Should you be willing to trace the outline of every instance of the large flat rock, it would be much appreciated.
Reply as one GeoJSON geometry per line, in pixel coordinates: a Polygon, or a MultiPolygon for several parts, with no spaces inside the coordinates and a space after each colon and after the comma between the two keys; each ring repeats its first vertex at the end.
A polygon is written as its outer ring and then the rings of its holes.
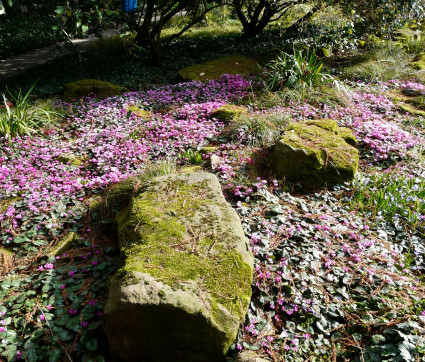
{"type": "Polygon", "coordinates": [[[236,337],[239,326],[243,320],[250,301],[253,259],[248,242],[245,237],[237,214],[224,199],[219,182],[214,175],[202,171],[158,177],[152,180],[134,196],[129,206],[117,214],[119,240],[123,261],[122,266],[111,280],[108,298],[105,308],[105,327],[112,355],[120,361],[221,361],[236,337]]]}

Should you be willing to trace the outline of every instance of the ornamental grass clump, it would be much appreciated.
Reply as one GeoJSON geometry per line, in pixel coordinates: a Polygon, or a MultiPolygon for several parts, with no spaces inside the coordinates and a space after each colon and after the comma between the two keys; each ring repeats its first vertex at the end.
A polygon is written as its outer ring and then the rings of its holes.
{"type": "Polygon", "coordinates": [[[14,105],[7,99],[5,94],[2,94],[3,102],[0,111],[0,136],[4,136],[9,141],[17,136],[30,135],[36,131],[43,124],[51,122],[52,116],[56,114],[56,112],[52,110],[43,108],[43,104],[35,105],[31,105],[29,100],[31,93],[35,86],[35,83],[24,96],[20,90],[17,96],[15,96],[10,92],[8,92],[15,105],[14,105]]]}
{"type": "Polygon", "coordinates": [[[262,74],[261,75],[267,88],[273,91],[280,89],[284,87],[291,88],[299,88],[303,89],[315,87],[323,83],[333,81],[333,78],[323,70],[323,59],[318,58],[315,53],[308,50],[306,52],[294,50],[294,54],[292,55],[282,52],[277,59],[270,62],[266,65],[262,74]]]}

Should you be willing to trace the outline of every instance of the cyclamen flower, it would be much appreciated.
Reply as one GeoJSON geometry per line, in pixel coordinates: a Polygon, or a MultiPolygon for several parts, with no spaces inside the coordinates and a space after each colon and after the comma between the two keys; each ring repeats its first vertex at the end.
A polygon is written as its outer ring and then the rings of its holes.
{"type": "Polygon", "coordinates": [[[50,270],[48,269],[53,269],[54,267],[54,265],[50,263],[46,263],[44,266],[45,269],[50,270]]]}
{"type": "Polygon", "coordinates": [[[5,331],[5,327],[0,327],[0,333],[3,333],[5,331]]]}
{"type": "Polygon", "coordinates": [[[88,322],[87,321],[83,321],[81,324],[82,327],[85,328],[88,326],[88,322]]]}

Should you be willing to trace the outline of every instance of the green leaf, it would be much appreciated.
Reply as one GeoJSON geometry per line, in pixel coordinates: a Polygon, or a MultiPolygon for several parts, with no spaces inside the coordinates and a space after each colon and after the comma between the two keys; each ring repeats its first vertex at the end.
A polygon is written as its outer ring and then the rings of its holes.
{"type": "Polygon", "coordinates": [[[83,25],[82,28],[82,32],[85,33],[88,31],[88,26],[87,25],[83,25]]]}
{"type": "Polygon", "coordinates": [[[103,323],[102,319],[101,321],[100,319],[99,321],[92,323],[86,328],[89,330],[94,330],[101,326],[103,323]]]}
{"type": "Polygon", "coordinates": [[[59,337],[62,341],[66,341],[72,339],[74,336],[71,332],[65,329],[64,329],[59,333],[59,337]]]}
{"type": "Polygon", "coordinates": [[[62,354],[62,352],[61,350],[56,348],[51,353],[49,358],[49,362],[55,362],[59,360],[62,354]]]}
{"type": "Polygon", "coordinates": [[[96,351],[98,347],[98,343],[96,338],[92,338],[86,342],[85,345],[86,348],[91,351],[96,351]]]}
{"type": "Polygon", "coordinates": [[[59,6],[53,11],[56,13],[60,15],[62,15],[64,12],[64,8],[63,6],[59,6]]]}
{"type": "Polygon", "coordinates": [[[71,318],[69,314],[63,314],[63,315],[57,318],[54,322],[56,325],[61,326],[65,326],[69,322],[71,318]]]}

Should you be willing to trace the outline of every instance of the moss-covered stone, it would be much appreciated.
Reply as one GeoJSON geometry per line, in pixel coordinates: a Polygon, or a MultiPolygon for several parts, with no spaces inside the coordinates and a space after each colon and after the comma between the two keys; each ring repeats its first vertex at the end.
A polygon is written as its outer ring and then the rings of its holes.
{"type": "Polygon", "coordinates": [[[423,52],[419,54],[414,58],[413,59],[411,63],[414,68],[418,70],[425,70],[425,52],[423,52]]]}
{"type": "Polygon", "coordinates": [[[48,255],[51,256],[58,256],[62,254],[66,251],[77,245],[80,240],[80,239],[79,235],[75,232],[70,232],[64,236],[49,252],[48,255]]]}
{"type": "Polygon", "coordinates": [[[100,80],[92,79],[86,79],[75,82],[68,83],[63,86],[63,99],[67,101],[71,101],[75,99],[79,99],[83,97],[88,96],[91,94],[95,94],[97,98],[101,100],[116,95],[120,95],[122,91],[121,87],[113,84],[109,82],[100,80]]]}
{"type": "Polygon", "coordinates": [[[143,119],[150,119],[148,118],[152,117],[152,113],[150,111],[144,110],[136,106],[130,106],[126,108],[127,112],[130,112],[138,117],[142,118],[143,119]]]}
{"type": "Polygon", "coordinates": [[[72,153],[61,153],[57,158],[58,161],[64,164],[69,164],[75,166],[79,166],[82,162],[82,160],[72,153]]]}
{"type": "Polygon", "coordinates": [[[229,74],[233,75],[238,74],[247,75],[258,74],[262,71],[257,60],[243,55],[230,55],[225,57],[207,62],[202,64],[198,64],[182,69],[179,73],[182,79],[189,81],[195,81],[193,80],[202,81],[216,79],[220,78],[224,74],[229,74]]]}
{"type": "Polygon", "coordinates": [[[300,183],[305,191],[326,187],[330,187],[336,184],[352,180],[358,168],[359,156],[358,150],[354,147],[356,140],[348,128],[339,128],[336,122],[332,120],[313,120],[293,124],[288,127],[282,138],[275,146],[271,159],[271,167],[277,176],[295,184],[300,183]]]}
{"type": "Polygon", "coordinates": [[[239,324],[243,319],[250,300],[252,272],[252,256],[237,215],[224,199],[218,181],[214,175],[201,172],[189,172],[185,169],[185,173],[155,178],[133,199],[128,207],[116,215],[123,265],[112,280],[109,296],[105,309],[105,326],[113,355],[126,360],[138,359],[163,361],[174,360],[180,355],[182,361],[218,361],[224,359],[224,355],[236,337],[239,324]]]}
{"type": "Polygon", "coordinates": [[[241,106],[234,105],[228,104],[229,105],[224,105],[216,109],[212,112],[211,113],[211,117],[215,118],[224,123],[228,123],[233,120],[237,119],[240,115],[248,113],[248,111],[245,107],[241,106]]]}
{"type": "Polygon", "coordinates": [[[407,112],[412,115],[417,116],[425,117],[425,111],[417,108],[408,104],[404,104],[403,103],[399,104],[400,111],[401,110],[407,112]]]}
{"type": "Polygon", "coordinates": [[[204,147],[203,147],[198,151],[202,154],[209,154],[214,152],[218,150],[220,148],[216,146],[206,146],[204,147]]]}

